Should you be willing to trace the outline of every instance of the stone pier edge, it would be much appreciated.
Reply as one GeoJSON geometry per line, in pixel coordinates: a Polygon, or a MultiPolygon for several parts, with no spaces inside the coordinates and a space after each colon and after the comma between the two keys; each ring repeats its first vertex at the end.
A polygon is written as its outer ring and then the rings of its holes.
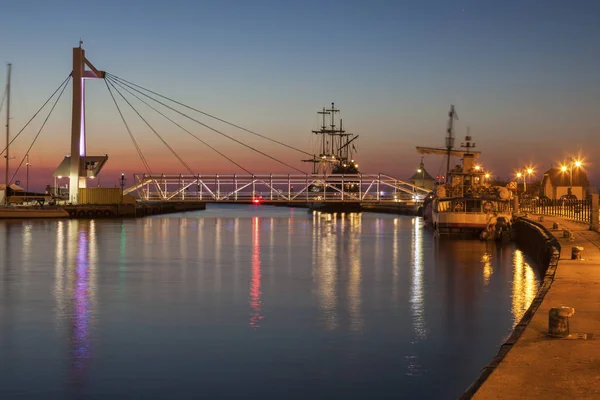
{"type": "MultiPolygon", "coordinates": [[[[471,399],[477,391],[509,352],[522,334],[543,301],[554,280],[558,265],[559,257],[550,257],[547,266],[543,281],[529,307],[519,322],[514,328],[510,336],[500,347],[499,351],[492,359],[482,370],[480,374],[458,399],[463,400],[471,399]]],[[[557,239],[542,225],[526,218],[518,218],[519,222],[535,226],[540,234],[551,239],[545,239],[550,246],[558,246],[560,253],[560,246],[557,239]]],[[[533,256],[531,253],[527,255],[533,256]]]]}

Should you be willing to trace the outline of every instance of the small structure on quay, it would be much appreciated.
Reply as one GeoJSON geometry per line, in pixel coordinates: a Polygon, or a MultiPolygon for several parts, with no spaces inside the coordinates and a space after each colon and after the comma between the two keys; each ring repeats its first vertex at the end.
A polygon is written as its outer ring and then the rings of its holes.
{"type": "Polygon", "coordinates": [[[541,190],[543,195],[551,199],[559,199],[563,196],[568,195],[574,195],[578,199],[585,199],[589,193],[589,181],[585,172],[580,169],[576,169],[566,172],[560,168],[552,167],[544,173],[541,186],[542,186],[541,190]]]}
{"type": "Polygon", "coordinates": [[[434,187],[436,180],[429,174],[425,168],[423,158],[422,156],[419,167],[415,173],[409,178],[409,182],[414,185],[432,191],[434,187]]]}

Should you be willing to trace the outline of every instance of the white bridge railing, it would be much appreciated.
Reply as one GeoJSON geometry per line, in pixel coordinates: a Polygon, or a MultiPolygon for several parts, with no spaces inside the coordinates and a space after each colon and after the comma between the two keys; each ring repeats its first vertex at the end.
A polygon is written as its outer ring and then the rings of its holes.
{"type": "Polygon", "coordinates": [[[134,174],[135,184],[124,190],[124,194],[136,194],[141,201],[196,201],[219,202],[258,202],[262,201],[291,203],[320,202],[354,202],[369,203],[419,201],[430,191],[384,174],[320,175],[289,175],[273,174],[251,175],[165,175],[134,174]]]}

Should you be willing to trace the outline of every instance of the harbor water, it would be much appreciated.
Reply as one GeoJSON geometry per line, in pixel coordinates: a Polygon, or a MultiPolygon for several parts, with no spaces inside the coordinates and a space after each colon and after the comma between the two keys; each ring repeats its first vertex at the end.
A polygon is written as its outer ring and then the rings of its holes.
{"type": "Polygon", "coordinates": [[[208,205],[207,210],[134,219],[92,220],[0,221],[0,399],[32,399],[299,398],[457,398],[498,351],[535,296],[540,282],[538,270],[514,244],[435,238],[418,217],[368,213],[326,214],[285,207],[208,205]]]}

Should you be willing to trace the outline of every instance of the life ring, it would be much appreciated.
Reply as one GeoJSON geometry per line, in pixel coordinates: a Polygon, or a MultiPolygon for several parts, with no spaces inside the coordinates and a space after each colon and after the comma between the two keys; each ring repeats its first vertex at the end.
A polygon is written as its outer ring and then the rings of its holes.
{"type": "Polygon", "coordinates": [[[492,210],[493,212],[493,203],[489,201],[485,201],[483,205],[483,212],[486,213],[486,214],[491,212],[492,210]]]}
{"type": "Polygon", "coordinates": [[[454,211],[459,212],[464,210],[464,203],[462,202],[457,202],[454,206],[454,211]]]}

